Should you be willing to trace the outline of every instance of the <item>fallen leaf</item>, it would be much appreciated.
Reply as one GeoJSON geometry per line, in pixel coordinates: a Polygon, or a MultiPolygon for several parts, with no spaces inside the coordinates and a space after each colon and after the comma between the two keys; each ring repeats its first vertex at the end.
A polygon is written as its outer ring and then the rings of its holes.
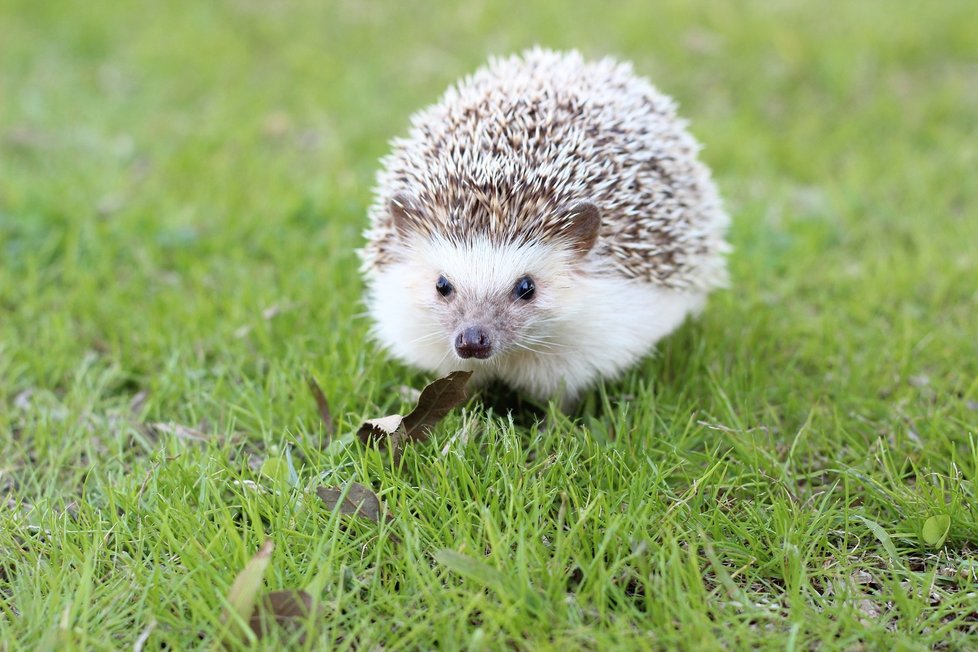
{"type": "MultiPolygon", "coordinates": [[[[289,631],[295,631],[314,613],[312,597],[306,591],[298,590],[280,590],[267,593],[261,599],[251,615],[249,622],[250,627],[259,640],[271,632],[274,625],[280,626],[289,631]]],[[[300,643],[304,642],[305,638],[304,633],[299,639],[300,643]]]]}
{"type": "Polygon", "coordinates": [[[310,375],[307,379],[307,383],[314,398],[319,413],[328,437],[333,437],[335,433],[335,425],[332,418],[328,401],[324,393],[313,376],[310,375]]]}
{"type": "Polygon", "coordinates": [[[274,546],[272,540],[266,540],[260,549],[247,563],[244,568],[236,577],[228,593],[228,605],[225,609],[222,620],[228,628],[228,636],[224,641],[228,643],[233,640],[241,640],[246,637],[242,623],[249,623],[256,599],[265,572],[270,562],[271,554],[274,546]]]}
{"type": "Polygon", "coordinates": [[[944,543],[948,535],[951,523],[950,516],[945,514],[932,516],[927,519],[922,526],[921,535],[922,540],[927,544],[935,548],[940,548],[944,543]]]}
{"type": "Polygon", "coordinates": [[[375,493],[360,483],[351,483],[348,490],[342,487],[321,487],[317,488],[317,494],[327,507],[333,510],[339,510],[341,514],[363,517],[378,523],[382,513],[386,521],[392,519],[382,508],[379,500],[375,493]]]}
{"type": "Polygon", "coordinates": [[[403,434],[398,435],[398,431],[402,429],[403,416],[394,414],[386,417],[365,420],[358,430],[357,436],[363,443],[368,444],[374,441],[379,441],[383,442],[390,438],[397,436],[402,439],[403,434]]]}
{"type": "Polygon", "coordinates": [[[456,371],[443,378],[434,381],[423,389],[414,410],[403,418],[403,422],[407,438],[413,441],[423,441],[430,436],[431,429],[453,409],[466,401],[468,397],[466,386],[469,379],[472,375],[472,371],[456,371]]]}
{"type": "Polygon", "coordinates": [[[423,442],[429,437],[434,426],[453,409],[466,401],[468,397],[466,385],[473,372],[469,371],[456,371],[427,385],[420,393],[416,407],[405,416],[393,415],[364,421],[358,430],[357,435],[361,442],[368,445],[376,441],[391,447],[394,453],[395,459],[399,458],[403,444],[407,442],[423,442]]]}

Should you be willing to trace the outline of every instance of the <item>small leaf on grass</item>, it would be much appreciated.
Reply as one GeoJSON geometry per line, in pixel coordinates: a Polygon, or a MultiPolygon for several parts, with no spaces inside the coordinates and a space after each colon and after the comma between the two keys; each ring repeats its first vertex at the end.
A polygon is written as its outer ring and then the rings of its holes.
{"type": "Polygon", "coordinates": [[[466,386],[469,379],[472,375],[472,371],[456,371],[443,378],[434,381],[423,389],[414,410],[403,418],[403,422],[407,439],[414,441],[425,441],[430,435],[431,429],[453,409],[465,402],[468,397],[466,386]]]}
{"type": "MultiPolygon", "coordinates": [[[[252,613],[248,624],[259,640],[271,632],[275,623],[291,632],[297,630],[313,613],[313,599],[306,591],[298,590],[279,590],[265,594],[252,613]]],[[[304,642],[305,634],[298,639],[300,643],[304,642]]]]}
{"type": "Polygon", "coordinates": [[[944,543],[949,533],[951,522],[950,516],[946,515],[936,515],[927,519],[922,526],[921,535],[922,540],[927,544],[935,548],[940,548],[944,543]]]}
{"type": "Polygon", "coordinates": [[[357,435],[361,442],[368,444],[374,441],[386,442],[388,439],[403,437],[397,432],[401,429],[403,417],[397,414],[374,419],[365,420],[358,430],[357,435]]]}
{"type": "MultiPolygon", "coordinates": [[[[338,510],[341,514],[362,517],[377,523],[382,519],[389,523],[394,521],[394,516],[384,508],[376,494],[368,488],[358,483],[351,483],[348,489],[341,487],[321,487],[317,488],[317,494],[327,507],[334,511],[338,510]]],[[[388,532],[388,538],[395,543],[400,543],[400,538],[392,532],[388,532]]]]}
{"type": "Polygon", "coordinates": [[[339,510],[341,514],[363,517],[375,522],[379,522],[382,513],[386,521],[392,519],[382,507],[378,498],[375,493],[360,483],[352,483],[347,491],[341,487],[321,487],[317,488],[317,494],[327,507],[333,510],[339,510]]]}
{"type": "Polygon", "coordinates": [[[310,375],[307,379],[307,383],[313,396],[326,433],[329,438],[333,437],[335,433],[335,425],[331,413],[328,401],[324,393],[314,377],[310,375]]]}
{"type": "Polygon", "coordinates": [[[222,620],[228,627],[233,639],[241,640],[244,635],[243,623],[249,622],[259,588],[270,561],[273,545],[272,540],[267,540],[260,549],[247,563],[244,568],[236,577],[228,593],[228,605],[225,609],[222,620]]]}
{"type": "Polygon", "coordinates": [[[466,385],[473,372],[469,371],[456,371],[427,385],[420,393],[416,406],[407,416],[394,415],[365,421],[358,430],[357,436],[365,445],[376,441],[386,446],[390,446],[397,459],[404,443],[425,441],[430,435],[433,427],[453,409],[465,402],[468,396],[466,385]]]}

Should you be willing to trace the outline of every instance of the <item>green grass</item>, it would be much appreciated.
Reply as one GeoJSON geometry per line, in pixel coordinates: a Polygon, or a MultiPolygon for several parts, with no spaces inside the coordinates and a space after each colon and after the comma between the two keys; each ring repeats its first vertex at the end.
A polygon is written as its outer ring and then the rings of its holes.
{"type": "Polygon", "coordinates": [[[183,649],[216,644],[228,587],[266,537],[275,541],[267,588],[309,588],[327,616],[308,625],[306,646],[345,649],[811,649],[973,649],[978,631],[978,253],[978,74],[972,2],[688,3],[500,4],[259,2],[82,3],[11,1],[0,11],[0,649],[37,649],[183,649]],[[356,257],[376,161],[413,112],[491,54],[537,43],[625,57],[683,104],[733,215],[733,286],[634,372],[590,394],[578,415],[540,430],[473,404],[446,420],[430,442],[408,448],[399,467],[351,437],[361,419],[407,408],[397,389],[429,380],[378,355],[365,336],[356,257]],[[315,499],[314,487],[354,481],[374,487],[396,518],[389,526],[340,518],[315,499]],[[338,436],[329,443],[304,379],[316,375],[338,420],[338,436]],[[297,487],[253,469],[290,447],[299,478],[297,487]],[[939,550],[920,541],[923,520],[943,513],[952,519],[948,539],[939,550]],[[208,436],[197,442],[145,427],[157,422],[192,426],[208,436]]]}

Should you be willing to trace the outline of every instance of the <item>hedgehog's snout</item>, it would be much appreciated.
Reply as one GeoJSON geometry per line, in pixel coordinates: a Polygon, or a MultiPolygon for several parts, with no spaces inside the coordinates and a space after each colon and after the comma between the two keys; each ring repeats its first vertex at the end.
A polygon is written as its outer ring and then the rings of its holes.
{"type": "Polygon", "coordinates": [[[492,353],[492,346],[490,338],[487,332],[482,327],[467,327],[456,336],[454,345],[457,354],[462,358],[468,359],[469,358],[486,359],[490,357],[492,353]]]}

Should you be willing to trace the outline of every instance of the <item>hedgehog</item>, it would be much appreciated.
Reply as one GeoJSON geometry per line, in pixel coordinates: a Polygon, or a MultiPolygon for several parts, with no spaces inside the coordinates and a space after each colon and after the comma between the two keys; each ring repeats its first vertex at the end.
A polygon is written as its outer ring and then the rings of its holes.
{"type": "Polygon", "coordinates": [[[536,48],[505,58],[495,58],[447,90],[439,101],[413,115],[408,136],[391,140],[392,151],[381,160],[361,258],[373,338],[396,359],[429,372],[471,371],[474,385],[498,380],[535,401],[559,400],[562,407],[573,406],[581,393],[601,380],[614,378],[652,352],[657,342],[703,309],[708,293],[727,284],[725,234],[729,221],[707,167],[697,159],[700,146],[677,115],[677,104],[625,63],[609,58],[587,61],[577,51],[559,52],[536,48]]]}

